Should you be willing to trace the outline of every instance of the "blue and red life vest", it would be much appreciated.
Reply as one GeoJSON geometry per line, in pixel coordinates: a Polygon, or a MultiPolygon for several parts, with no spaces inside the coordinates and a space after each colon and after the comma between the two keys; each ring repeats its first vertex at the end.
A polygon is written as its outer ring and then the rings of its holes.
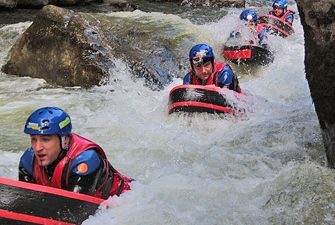
{"type": "Polygon", "coordinates": [[[118,195],[125,191],[131,189],[128,183],[132,180],[122,175],[117,171],[111,167],[103,149],[97,144],[76,134],[72,133],[71,136],[71,143],[68,151],[66,155],[57,165],[52,176],[51,181],[49,181],[48,176],[43,167],[38,165],[37,160],[34,160],[33,167],[35,179],[36,183],[42,185],[49,186],[61,189],[66,189],[69,183],[70,168],[73,160],[80,154],[86,150],[91,149],[95,149],[100,156],[103,160],[104,166],[106,169],[104,176],[100,185],[92,195],[95,197],[102,198],[104,193],[108,192],[111,197],[116,194],[118,195]]]}

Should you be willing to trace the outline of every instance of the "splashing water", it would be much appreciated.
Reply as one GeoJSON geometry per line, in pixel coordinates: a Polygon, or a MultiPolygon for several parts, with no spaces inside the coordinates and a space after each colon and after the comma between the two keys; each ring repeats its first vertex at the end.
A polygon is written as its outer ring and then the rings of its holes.
{"type": "MultiPolygon", "coordinates": [[[[295,22],[296,33],[287,39],[274,38],[270,41],[275,53],[275,59],[272,64],[247,72],[239,71],[242,88],[250,92],[255,99],[247,120],[223,119],[215,115],[203,114],[177,114],[167,115],[168,92],[175,86],[182,83],[181,78],[176,78],[162,91],[152,91],[145,87],[142,80],[132,81],[129,70],[122,61],[116,61],[116,69],[112,73],[113,81],[108,85],[91,89],[50,87],[42,80],[0,74],[0,90],[1,159],[0,176],[17,179],[17,169],[19,157],[29,144],[29,140],[23,133],[23,125],[28,115],[36,108],[49,105],[61,107],[71,115],[75,132],[99,143],[105,150],[112,164],[121,172],[136,179],[132,186],[132,191],[125,192],[122,196],[109,199],[110,208],[101,208],[96,215],[90,217],[84,224],[209,224],[334,224],[334,175],[325,165],[325,157],[318,123],[305,77],[304,66],[304,43],[302,27],[298,18],[295,22]]],[[[240,12],[235,9],[218,21],[194,26],[188,20],[185,24],[196,33],[199,29],[199,40],[208,40],[217,54],[231,31],[226,27],[233,28],[237,23],[236,16],[240,12]]],[[[0,45],[4,50],[0,53],[1,65],[5,63],[6,54],[18,36],[28,27],[29,23],[8,25],[0,29],[0,45]]],[[[159,16],[164,24],[164,14],[144,14],[146,20],[148,16],[159,16]]]]}

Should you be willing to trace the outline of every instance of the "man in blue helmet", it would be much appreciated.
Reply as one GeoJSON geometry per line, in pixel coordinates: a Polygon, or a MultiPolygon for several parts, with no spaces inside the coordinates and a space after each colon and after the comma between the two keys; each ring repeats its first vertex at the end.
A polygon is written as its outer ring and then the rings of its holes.
{"type": "Polygon", "coordinates": [[[243,30],[236,31],[232,31],[230,34],[230,38],[239,38],[243,35],[240,33],[242,33],[249,38],[250,38],[249,43],[250,44],[252,45],[257,44],[259,45],[266,44],[262,42],[267,38],[267,32],[265,28],[259,24],[258,23],[257,13],[256,12],[252,10],[246,9],[241,12],[240,16],[240,20],[244,22],[245,26],[247,26],[248,27],[250,32],[246,35],[241,31],[243,30]]]}
{"type": "Polygon", "coordinates": [[[286,0],[274,0],[273,4],[272,5],[273,10],[270,11],[270,14],[279,18],[279,19],[288,23],[291,25],[293,24],[294,16],[294,14],[295,12],[287,8],[288,5],[286,0]]]}
{"type": "Polygon", "coordinates": [[[183,84],[204,85],[214,85],[222,88],[225,87],[240,93],[241,91],[237,77],[233,72],[231,67],[227,64],[222,62],[214,62],[214,56],[213,49],[209,45],[205,44],[197,44],[191,48],[189,53],[189,57],[191,68],[189,72],[185,75],[183,80],[183,84]]]}
{"type": "Polygon", "coordinates": [[[266,38],[267,37],[266,34],[267,33],[266,29],[262,26],[258,24],[257,12],[256,14],[256,12],[252,10],[246,9],[247,10],[243,10],[240,15],[240,20],[244,22],[247,27],[251,29],[250,30],[252,34],[256,40],[249,40],[250,44],[257,44],[261,45],[266,38]]]}
{"type": "Polygon", "coordinates": [[[62,189],[75,192],[94,196],[94,197],[106,199],[110,196],[116,195],[118,196],[125,191],[130,189],[129,183],[133,180],[121,174],[111,166],[103,150],[99,145],[76,134],[71,132],[72,128],[71,120],[69,115],[61,109],[56,107],[44,107],[37,110],[30,115],[25,124],[24,132],[30,135],[31,147],[26,150],[21,157],[19,165],[19,180],[62,189]]]}

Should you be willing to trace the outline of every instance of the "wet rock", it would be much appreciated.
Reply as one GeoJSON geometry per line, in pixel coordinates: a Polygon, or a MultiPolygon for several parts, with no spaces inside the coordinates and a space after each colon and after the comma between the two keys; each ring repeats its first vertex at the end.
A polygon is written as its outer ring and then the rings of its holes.
{"type": "Polygon", "coordinates": [[[334,206],[335,194],[334,188],[335,182],[333,171],[324,167],[318,167],[313,164],[306,163],[294,167],[289,170],[281,172],[279,176],[276,176],[266,188],[263,194],[269,199],[264,203],[263,209],[268,211],[267,217],[268,215],[269,224],[333,224],[333,219],[335,216],[334,206]],[[269,194],[266,190],[271,190],[269,194]]]}
{"type": "Polygon", "coordinates": [[[17,41],[11,49],[9,61],[3,66],[2,71],[9,74],[13,74],[21,76],[28,76],[36,78],[42,78],[51,83],[66,86],[79,86],[88,87],[95,84],[99,84],[100,80],[108,76],[108,68],[114,64],[107,58],[104,49],[99,49],[99,43],[97,43],[97,38],[98,34],[85,23],[85,19],[78,15],[73,14],[73,12],[50,5],[44,7],[36,17],[32,24],[17,41]]]}
{"type": "Polygon", "coordinates": [[[245,0],[149,0],[147,1],[156,2],[174,2],[179,3],[184,6],[190,6],[194,7],[199,6],[221,7],[244,7],[245,5],[245,0]]]}
{"type": "Polygon", "coordinates": [[[203,6],[220,7],[244,7],[245,5],[245,0],[204,0],[183,0],[181,3],[181,5],[194,6],[203,6]]]}
{"type": "Polygon", "coordinates": [[[49,0],[17,0],[17,7],[20,8],[41,8],[46,5],[49,4],[49,0]]]}
{"type": "Polygon", "coordinates": [[[58,6],[64,6],[81,5],[90,3],[94,2],[98,2],[100,0],[17,0],[17,7],[20,8],[42,8],[42,7],[47,5],[50,4],[58,6]]]}
{"type": "Polygon", "coordinates": [[[305,43],[305,65],[306,75],[309,85],[312,97],[321,128],[329,166],[335,168],[335,89],[334,85],[335,75],[335,51],[334,53],[335,45],[335,1],[333,0],[316,1],[312,0],[299,0],[297,3],[302,24],[304,29],[305,43]]]}
{"type": "Polygon", "coordinates": [[[134,4],[126,0],[105,0],[104,3],[106,3],[112,6],[112,11],[133,11],[137,9],[137,6],[134,4]]]}
{"type": "Polygon", "coordinates": [[[77,5],[88,4],[93,2],[97,2],[97,0],[49,0],[49,4],[51,4],[59,6],[68,6],[77,5]]]}
{"type": "Polygon", "coordinates": [[[132,73],[134,78],[140,77],[145,79],[146,83],[153,89],[160,89],[174,78],[186,73],[186,64],[185,55],[194,40],[194,35],[188,31],[176,29],[175,24],[164,21],[159,23],[156,17],[151,18],[145,13],[145,19],[138,19],[137,14],[109,14],[111,15],[77,13],[50,5],[44,7],[41,12],[35,19],[32,24],[15,43],[10,52],[7,63],[3,66],[2,71],[8,74],[38,78],[42,78],[51,83],[64,86],[76,86],[89,87],[107,82],[113,72],[115,60],[119,60],[126,64],[132,73]]]}
{"type": "Polygon", "coordinates": [[[10,9],[15,8],[17,4],[17,0],[0,0],[0,9],[10,9]]]}

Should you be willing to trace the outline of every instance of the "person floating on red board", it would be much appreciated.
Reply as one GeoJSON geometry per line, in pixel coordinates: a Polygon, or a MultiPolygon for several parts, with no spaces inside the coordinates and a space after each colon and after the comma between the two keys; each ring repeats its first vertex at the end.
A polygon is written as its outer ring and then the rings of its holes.
{"type": "Polygon", "coordinates": [[[279,18],[279,19],[288,23],[291,25],[293,24],[294,16],[295,12],[293,10],[287,9],[287,7],[288,5],[286,0],[275,0],[272,5],[272,7],[273,9],[268,13],[275,16],[279,18]]]}
{"type": "Polygon", "coordinates": [[[30,135],[31,147],[26,150],[21,157],[19,165],[19,180],[57,188],[93,196],[99,198],[106,199],[110,196],[119,195],[127,190],[130,190],[130,185],[131,179],[119,173],[109,162],[104,151],[99,145],[72,132],[72,125],[70,117],[64,110],[56,107],[43,107],[33,112],[28,118],[25,124],[24,132],[30,135]]]}
{"type": "Polygon", "coordinates": [[[189,72],[184,76],[183,80],[183,84],[202,85],[214,85],[222,88],[225,87],[240,93],[241,91],[237,76],[233,72],[232,68],[227,64],[223,62],[214,62],[214,54],[213,50],[209,45],[205,44],[197,44],[191,48],[189,53],[189,57],[191,68],[189,72]]]}

